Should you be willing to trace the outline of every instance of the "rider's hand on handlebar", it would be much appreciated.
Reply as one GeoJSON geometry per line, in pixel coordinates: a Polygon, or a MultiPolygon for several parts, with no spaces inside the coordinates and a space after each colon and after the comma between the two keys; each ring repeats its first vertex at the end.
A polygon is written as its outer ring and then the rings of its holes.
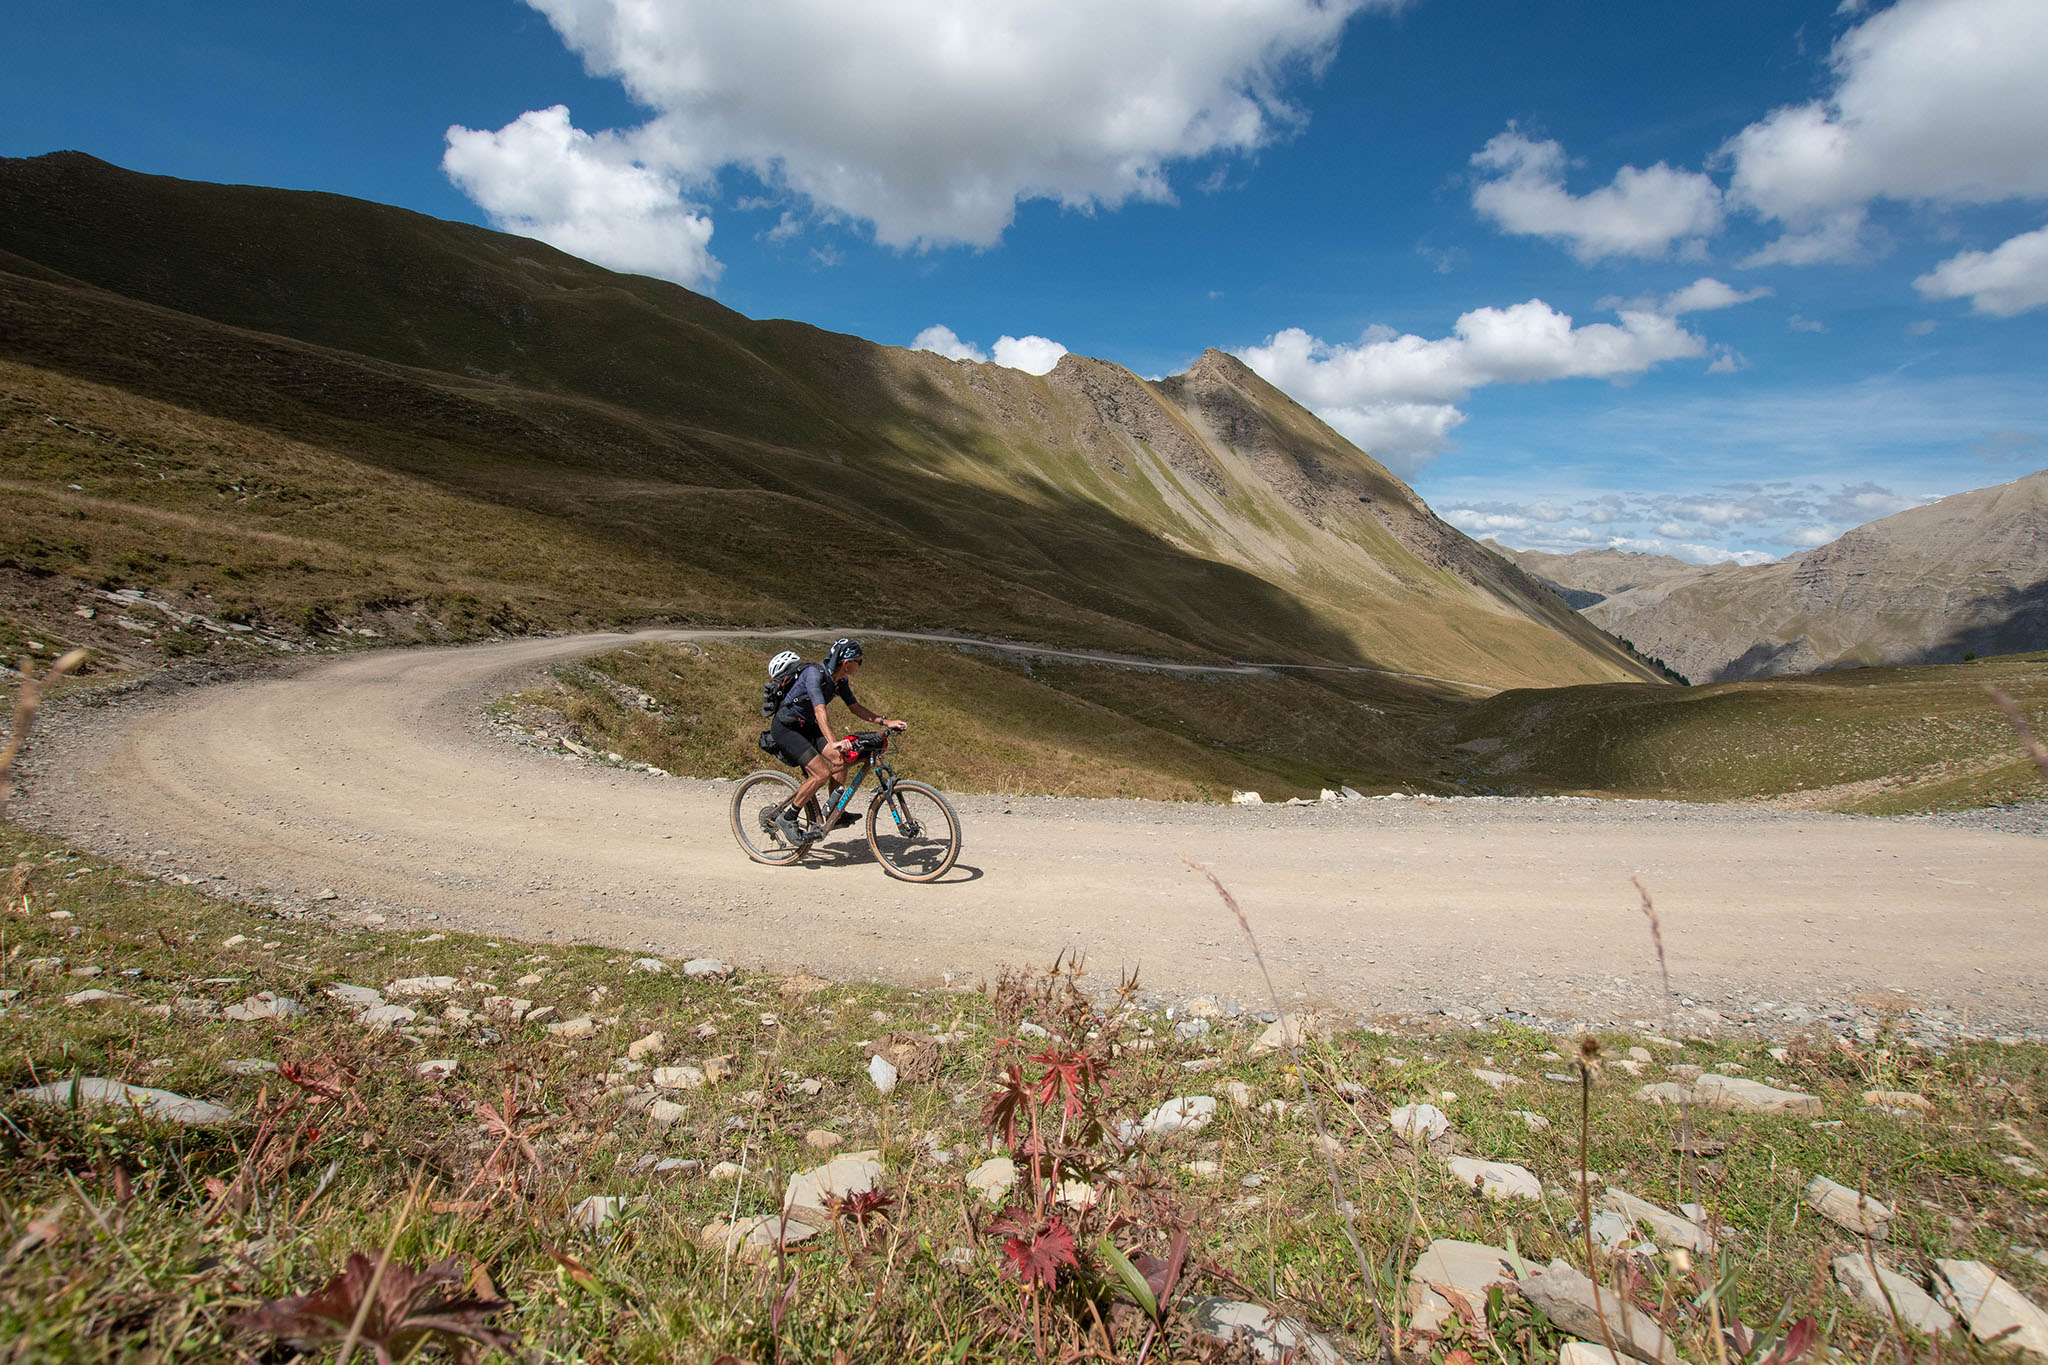
{"type": "Polygon", "coordinates": [[[897,733],[903,733],[907,728],[907,722],[899,719],[889,719],[884,722],[884,728],[897,733]]]}

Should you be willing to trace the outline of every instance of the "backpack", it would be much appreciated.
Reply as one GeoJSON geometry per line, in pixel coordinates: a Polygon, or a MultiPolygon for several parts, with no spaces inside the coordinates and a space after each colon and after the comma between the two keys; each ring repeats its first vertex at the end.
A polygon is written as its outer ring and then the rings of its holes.
{"type": "Polygon", "coordinates": [[[760,715],[764,718],[771,718],[783,703],[796,679],[807,665],[800,661],[786,667],[782,672],[771,675],[762,686],[760,715]]]}

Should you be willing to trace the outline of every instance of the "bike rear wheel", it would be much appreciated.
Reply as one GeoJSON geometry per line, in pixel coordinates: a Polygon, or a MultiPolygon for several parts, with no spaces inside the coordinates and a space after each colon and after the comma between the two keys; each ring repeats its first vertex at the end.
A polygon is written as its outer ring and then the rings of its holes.
{"type": "Polygon", "coordinates": [[[750,860],[771,865],[786,865],[796,862],[818,834],[818,809],[815,799],[807,803],[798,820],[808,837],[802,843],[791,847],[774,828],[772,818],[797,791],[799,784],[787,774],[762,769],[741,779],[731,802],[730,815],[732,833],[750,860]]]}
{"type": "Polygon", "coordinates": [[[896,781],[888,791],[877,793],[868,806],[866,821],[867,841],[872,852],[889,876],[912,882],[932,882],[951,870],[961,850],[960,822],[949,802],[936,789],[915,781],[896,781]]]}

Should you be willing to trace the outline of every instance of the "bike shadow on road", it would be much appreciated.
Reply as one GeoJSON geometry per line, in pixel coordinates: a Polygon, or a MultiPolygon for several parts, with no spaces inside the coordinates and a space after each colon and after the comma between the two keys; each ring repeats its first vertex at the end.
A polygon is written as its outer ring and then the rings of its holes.
{"type": "MultiPolygon", "coordinates": [[[[865,842],[861,840],[834,845],[813,843],[803,858],[792,866],[807,871],[825,871],[864,866],[881,871],[881,865],[865,842]]],[[[957,862],[945,875],[928,885],[949,885],[969,883],[981,879],[985,874],[981,868],[962,862],[957,862]]]]}

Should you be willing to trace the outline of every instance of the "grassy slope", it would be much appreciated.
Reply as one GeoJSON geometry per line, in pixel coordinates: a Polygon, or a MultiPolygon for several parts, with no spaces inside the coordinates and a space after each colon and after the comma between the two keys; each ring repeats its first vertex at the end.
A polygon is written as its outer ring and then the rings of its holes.
{"type": "MultiPolygon", "coordinates": [[[[1001,1238],[976,1234],[993,1212],[961,1179],[986,1148],[979,1115],[1019,1013],[1059,1028],[1058,992],[941,993],[756,978],[720,984],[630,972],[627,953],[296,920],[146,880],[0,826],[0,861],[29,863],[29,917],[10,909],[0,988],[20,992],[0,1016],[0,1092],[77,1075],[109,1075],[225,1104],[239,1116],[228,1128],[185,1130],[5,1101],[0,1133],[0,1232],[13,1250],[0,1284],[0,1334],[15,1359],[125,1360],[264,1349],[231,1319],[260,1300],[313,1290],[355,1249],[414,1265],[450,1254],[514,1305],[496,1321],[546,1357],[705,1361],[725,1350],[749,1359],[1033,1360],[1028,1299],[1004,1273],[1001,1238]],[[773,1211],[782,1178],[823,1159],[803,1138],[817,1127],[884,1154],[891,1220],[818,1237],[781,1267],[726,1261],[697,1235],[717,1217],[773,1211]],[[414,1026],[418,1041],[357,1026],[324,987],[437,973],[458,977],[468,1007],[495,988],[605,1022],[587,1042],[551,1037],[540,1024],[414,1026]],[[735,1056],[735,1079],[679,1098],[683,1115],[664,1130],[627,1111],[605,1077],[630,1040],[657,1029],[669,1040],[651,1063],[735,1056]],[[861,1038],[960,1029],[934,1084],[905,1084],[885,1101],[866,1083],[861,1038]],[[311,1012],[296,1023],[204,1021],[150,1010],[190,996],[230,1003],[262,989],[301,999],[311,1012]],[[637,1200],[601,1237],[568,1228],[564,1210],[594,1193],[637,1200]],[[744,1181],[643,1173],[643,1157],[746,1162],[744,1181]],[[299,1065],[337,1097],[326,1103],[275,1074],[236,1076],[224,1064],[242,1058],[299,1065]],[[96,1011],[63,1007],[63,996],[90,984],[132,993],[135,1004],[96,1011]],[[42,958],[105,970],[90,980],[29,970],[42,958]],[[530,1156],[490,1126],[484,1107],[512,1114],[530,1156]],[[460,1063],[447,1080],[418,1079],[413,1066],[430,1056],[460,1063]],[[767,1312],[796,1273],[786,1316],[767,1312]]],[[[1541,1081],[1552,1039],[1511,1027],[1449,1036],[1388,1036],[1347,1028],[1309,1045],[1299,1066],[1248,1052],[1257,1026],[1226,1022],[1192,1043],[1146,1010],[1095,1021],[1094,1049],[1150,1037],[1105,1074],[1104,1114],[1132,1118],[1191,1085],[1180,1062],[1213,1055],[1202,1090],[1234,1081],[1296,1105],[1281,1121],[1226,1105],[1207,1130],[1116,1157],[1106,1143],[1077,1144],[1110,1202],[1077,1222],[1083,1259],[1112,1216],[1121,1249],[1163,1254],[1170,1227],[1187,1229],[1194,1260],[1186,1291],[1258,1298],[1336,1333],[1370,1334],[1373,1297],[1397,1304],[1408,1263],[1435,1236],[1515,1246],[1528,1259],[1579,1258],[1570,1196],[1529,1203],[1482,1199],[1386,1136],[1388,1107],[1424,1097],[1441,1102],[1472,1151],[1526,1165],[1554,1190],[1578,1164],[1578,1090],[1541,1081]],[[1304,1083],[1316,1092],[1377,1284],[1364,1286],[1331,1206],[1315,1129],[1298,1103],[1304,1083]],[[1472,1081],[1468,1067],[1489,1065],[1530,1079],[1507,1096],[1472,1081]],[[1552,1130],[1532,1133],[1511,1109],[1545,1114],[1552,1130]],[[1218,1163],[1220,1179],[1185,1169],[1195,1159],[1218,1163]]],[[[1884,1328],[1826,1286],[1825,1262],[1858,1246],[1798,1204],[1800,1185],[1817,1172],[1860,1186],[1899,1212],[1886,1254],[1912,1265],[1934,1256],[1982,1256],[2038,1300],[2048,1275],[2014,1246],[2040,1240],[2039,1185],[2000,1163],[2003,1122],[2042,1143],[2043,1050],[1974,1046],[1946,1056],[1820,1039],[1773,1062],[1758,1041],[1696,1042],[1658,1059],[1740,1066],[1822,1097],[1832,1129],[1795,1118],[1694,1114],[1696,1132],[1727,1150],[1689,1174],[1671,1150],[1672,1114],[1627,1097],[1639,1080],[1615,1069],[1593,1089],[1588,1165],[1667,1208],[1696,1196],[1740,1238],[1722,1265],[1721,1310],[1755,1326],[1810,1313],[1850,1358],[1869,1359],[1884,1328]],[[1858,1103],[1870,1088],[1925,1091],[1935,1118],[1896,1118],[1858,1103]]],[[[1563,1334],[1516,1299],[1490,1309],[1491,1345],[1469,1331],[1435,1344],[1511,1365],[1551,1361],[1563,1334]]],[[[1704,1283],[1658,1256],[1642,1262],[1641,1304],[1688,1303],[1704,1283]]],[[[1052,1346],[1103,1346],[1090,1314],[1063,1295],[1040,1313],[1052,1346]]],[[[1688,1360],[1714,1359],[1702,1313],[1684,1313],[1675,1334],[1688,1360]]],[[[1142,1324],[1107,1311],[1112,1359],[1137,1357],[1142,1324]]],[[[1196,1347],[1178,1313],[1152,1358],[1186,1359],[1196,1347]]]]}
{"type": "Polygon", "coordinates": [[[129,174],[79,156],[0,164],[0,247],[13,251],[0,353],[261,428],[436,483],[447,491],[560,518],[627,551],[684,560],[747,598],[781,602],[787,620],[844,618],[848,598],[879,624],[945,624],[1042,640],[1218,656],[1365,662],[1512,684],[1628,677],[1633,666],[1597,635],[1491,567],[1491,558],[1423,514],[1440,547],[1382,534],[1353,491],[1408,494],[1382,469],[1248,373],[1167,392],[1105,365],[1111,400],[1082,362],[1046,379],[886,348],[790,322],[754,322],[677,287],[600,270],[529,241],[332,196],[204,185],[129,174]],[[1163,497],[1142,467],[1149,452],[1176,460],[1185,496],[1163,497]],[[159,307],[145,307],[77,286],[75,277],[159,307]],[[303,344],[281,344],[233,328],[289,334],[303,344]],[[830,571],[804,573],[829,543],[830,571]],[[1172,452],[1211,440],[1191,463],[1172,452]]]}
{"type": "Polygon", "coordinates": [[[1806,793],[1810,805],[1871,814],[1968,807],[2048,795],[2013,731],[1983,690],[1994,685],[2019,702],[2038,729],[2048,717],[2048,652],[1949,665],[1855,670],[1672,690],[1623,685],[1504,693],[1465,710],[1439,736],[1447,746],[1479,742],[1482,751],[1462,755],[1471,777],[1509,791],[1564,791],[1719,800],[1806,793]]]}
{"type": "MultiPolygon", "coordinates": [[[[951,790],[1219,801],[1244,788],[1278,800],[1347,784],[1371,790],[1403,784],[1427,768],[1411,737],[1420,724],[1441,713],[1428,699],[1381,684],[1360,688],[1290,677],[1185,679],[1107,667],[1010,659],[940,647],[876,639],[870,643],[859,689],[868,705],[913,722],[899,770],[951,790]],[[1402,715],[1399,726],[1387,723],[1389,709],[1402,715]]],[[[582,741],[673,772],[734,778],[765,764],[753,740],[762,727],[757,704],[764,659],[787,640],[744,645],[641,646],[559,671],[556,686],[523,694],[510,710],[539,706],[567,718],[582,741]],[[651,694],[662,706],[651,713],[607,682],[651,694]]],[[[859,723],[841,710],[834,717],[849,727],[859,723]]]]}
{"type": "MultiPolygon", "coordinates": [[[[1619,685],[1515,691],[1477,702],[1445,701],[1389,680],[1329,675],[1184,679],[1061,661],[1020,662],[970,651],[875,640],[860,688],[877,707],[915,720],[904,771],[954,790],[1213,801],[1247,788],[1279,800],[1345,784],[1364,791],[1574,793],[1712,801],[1749,800],[1875,815],[1966,808],[2048,796],[2045,784],[1983,688],[1996,684],[2048,729],[2048,653],[1986,660],[1968,665],[1838,673],[1688,689],[1619,685]]],[[[526,724],[675,772],[730,778],[764,765],[752,742],[761,725],[755,706],[764,659],[788,641],[752,644],[636,647],[559,671],[553,685],[522,694],[526,724]],[[661,708],[649,713],[628,688],[653,696],[661,708]]]]}

